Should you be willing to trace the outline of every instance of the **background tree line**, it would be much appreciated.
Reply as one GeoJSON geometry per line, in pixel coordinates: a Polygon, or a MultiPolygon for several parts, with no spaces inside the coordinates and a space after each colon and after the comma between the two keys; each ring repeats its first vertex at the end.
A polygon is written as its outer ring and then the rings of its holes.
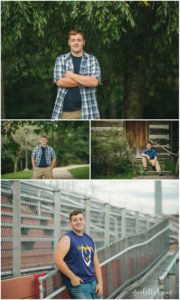
{"type": "Polygon", "coordinates": [[[39,144],[40,136],[45,134],[48,138],[48,144],[54,148],[57,156],[57,167],[72,164],[89,164],[89,122],[56,122],[48,121],[44,122],[40,121],[3,121],[2,124],[2,173],[16,172],[25,168],[25,152],[27,146],[28,156],[28,165],[29,169],[32,169],[31,160],[31,154],[34,147],[39,144]],[[25,143],[27,138],[27,144],[25,143]]]}
{"type": "Polygon", "coordinates": [[[54,64],[57,56],[69,51],[67,44],[67,36],[70,29],[77,28],[85,32],[86,40],[85,50],[97,57],[101,65],[103,85],[98,88],[98,101],[102,118],[167,118],[171,119],[178,118],[178,10],[179,3],[175,1],[116,1],[111,2],[79,1],[12,1],[8,2],[4,1],[2,6],[2,118],[50,118],[56,95],[56,87],[52,82],[54,64]]]}

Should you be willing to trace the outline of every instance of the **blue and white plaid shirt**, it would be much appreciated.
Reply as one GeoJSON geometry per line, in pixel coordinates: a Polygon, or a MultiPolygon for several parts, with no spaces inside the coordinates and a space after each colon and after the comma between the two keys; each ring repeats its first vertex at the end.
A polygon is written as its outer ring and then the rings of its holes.
{"type": "MultiPolygon", "coordinates": [[[[81,119],[96,119],[100,117],[96,97],[96,88],[80,86],[79,88],[80,90],[82,104],[81,109],[81,119]]],[[[88,75],[94,77],[96,77],[99,82],[101,82],[101,72],[100,68],[99,63],[95,56],[93,56],[85,52],[81,60],[80,69],[79,75],[88,75]]],[[[70,51],[69,53],[61,55],[62,56],[57,57],[54,70],[54,83],[59,79],[63,77],[66,71],[70,71],[74,72],[73,64],[72,59],[70,51]]],[[[64,99],[69,89],[67,88],[58,87],[56,100],[51,118],[56,120],[60,119],[63,111],[63,107],[64,99]]]]}
{"type": "MultiPolygon", "coordinates": [[[[52,162],[52,160],[56,159],[56,155],[55,152],[52,147],[48,146],[46,146],[45,153],[45,157],[47,165],[50,166],[52,162]]],[[[42,154],[42,149],[41,145],[37,146],[36,146],[32,153],[32,158],[36,159],[35,160],[35,165],[38,166],[39,166],[41,160],[42,154]]]]}

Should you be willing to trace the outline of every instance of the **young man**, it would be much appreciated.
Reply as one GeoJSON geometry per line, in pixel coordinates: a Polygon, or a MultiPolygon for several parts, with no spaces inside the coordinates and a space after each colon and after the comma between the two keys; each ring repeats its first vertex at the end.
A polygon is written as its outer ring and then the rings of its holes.
{"type": "Polygon", "coordinates": [[[145,171],[147,171],[147,167],[148,161],[151,165],[157,172],[160,176],[162,175],[160,166],[158,160],[156,151],[152,149],[152,143],[148,141],[146,145],[146,150],[145,148],[142,155],[142,159],[144,170],[145,171]]]}
{"type": "Polygon", "coordinates": [[[52,171],[56,163],[56,155],[52,147],[48,146],[48,140],[46,136],[42,136],[40,140],[40,145],[36,146],[32,153],[32,166],[34,171],[33,178],[34,179],[43,179],[41,178],[47,179],[51,179],[53,178],[53,174],[52,171]]]}
{"type": "Polygon", "coordinates": [[[55,251],[55,262],[57,266],[62,273],[63,281],[64,285],[66,286],[70,295],[74,299],[96,299],[102,297],[103,291],[103,286],[101,270],[96,251],[94,242],[92,238],[84,232],[85,220],[82,212],[78,210],[70,213],[70,223],[72,230],[63,235],[59,241],[57,247],[55,251]]]}
{"type": "Polygon", "coordinates": [[[68,44],[70,48],[70,52],[57,57],[54,70],[54,82],[58,87],[57,95],[52,115],[52,119],[99,119],[99,112],[96,97],[96,88],[99,84],[101,80],[101,73],[99,64],[97,59],[93,56],[85,52],[84,52],[83,48],[85,44],[84,33],[78,30],[73,30],[69,32],[68,40],[68,44]]]}

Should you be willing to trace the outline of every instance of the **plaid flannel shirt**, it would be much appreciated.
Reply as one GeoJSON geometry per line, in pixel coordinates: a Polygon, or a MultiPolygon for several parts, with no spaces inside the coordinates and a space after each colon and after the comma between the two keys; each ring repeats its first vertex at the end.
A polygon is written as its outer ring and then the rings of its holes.
{"type": "MultiPolygon", "coordinates": [[[[96,88],[80,86],[79,88],[80,90],[82,104],[81,109],[81,119],[96,119],[100,117],[96,97],[96,88]]],[[[98,60],[93,56],[84,52],[81,62],[79,75],[88,75],[97,78],[101,83],[101,72],[98,60]]],[[[60,78],[64,77],[64,73],[68,70],[74,72],[73,64],[71,56],[71,52],[57,57],[54,70],[54,83],[60,78]]],[[[51,118],[55,120],[60,119],[63,111],[63,105],[65,97],[68,91],[68,88],[64,88],[58,87],[56,100],[51,118]]]]}
{"type": "MultiPolygon", "coordinates": [[[[48,146],[46,146],[45,155],[47,165],[50,166],[52,162],[53,159],[56,159],[56,155],[55,152],[52,147],[48,146]]],[[[38,166],[39,166],[41,159],[42,154],[42,150],[41,145],[37,146],[36,146],[32,153],[32,158],[36,159],[35,160],[35,165],[38,166]]]]}

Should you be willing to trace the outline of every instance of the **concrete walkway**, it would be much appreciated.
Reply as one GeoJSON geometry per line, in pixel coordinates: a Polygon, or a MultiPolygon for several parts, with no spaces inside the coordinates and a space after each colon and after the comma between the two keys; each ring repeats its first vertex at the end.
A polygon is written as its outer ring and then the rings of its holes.
{"type": "Polygon", "coordinates": [[[58,167],[53,169],[53,173],[54,179],[72,179],[74,178],[70,172],[68,171],[71,169],[76,168],[87,167],[90,165],[86,164],[81,164],[83,165],[70,165],[63,167],[58,167]]]}
{"type": "Polygon", "coordinates": [[[139,176],[132,178],[135,179],[160,179],[158,180],[165,179],[178,179],[178,177],[171,175],[166,175],[162,176],[156,175],[150,175],[148,176],[139,176]]]}

